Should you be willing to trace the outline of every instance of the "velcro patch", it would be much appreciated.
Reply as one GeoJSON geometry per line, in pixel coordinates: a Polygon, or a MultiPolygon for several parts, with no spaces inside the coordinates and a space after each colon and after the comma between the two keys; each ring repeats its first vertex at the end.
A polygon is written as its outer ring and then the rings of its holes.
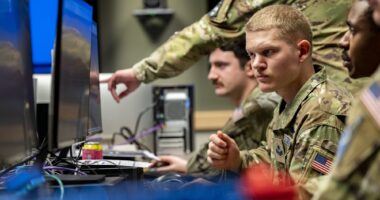
{"type": "Polygon", "coordinates": [[[375,83],[372,84],[361,93],[360,98],[362,102],[365,106],[379,127],[380,127],[380,88],[379,84],[375,82],[375,83]]]}
{"type": "Polygon", "coordinates": [[[332,165],[333,161],[325,156],[317,152],[311,164],[311,167],[315,170],[323,174],[325,174],[329,173],[330,170],[332,165]]]}

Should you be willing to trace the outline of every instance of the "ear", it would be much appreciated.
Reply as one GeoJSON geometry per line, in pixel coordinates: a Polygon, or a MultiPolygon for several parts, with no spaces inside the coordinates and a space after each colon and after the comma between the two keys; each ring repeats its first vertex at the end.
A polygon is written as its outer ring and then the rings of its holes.
{"type": "Polygon", "coordinates": [[[251,67],[251,63],[250,60],[248,60],[245,65],[245,67],[244,65],[245,71],[247,75],[247,76],[252,77],[254,77],[254,71],[252,65],[251,67]]]}
{"type": "Polygon", "coordinates": [[[299,58],[300,62],[303,62],[310,57],[311,57],[311,53],[312,53],[311,51],[312,47],[310,42],[306,40],[300,40],[297,44],[299,51],[299,58]]]}

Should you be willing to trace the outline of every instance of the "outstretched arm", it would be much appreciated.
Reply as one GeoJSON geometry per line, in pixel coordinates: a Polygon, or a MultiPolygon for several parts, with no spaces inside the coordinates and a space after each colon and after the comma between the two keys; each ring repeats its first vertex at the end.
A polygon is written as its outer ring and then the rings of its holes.
{"type": "Polygon", "coordinates": [[[100,83],[107,83],[108,85],[108,89],[111,93],[115,101],[119,103],[121,99],[129,94],[139,87],[141,83],[136,77],[136,75],[133,69],[127,69],[123,70],[119,70],[114,73],[110,78],[103,80],[100,81],[100,83]],[[126,88],[125,90],[118,94],[117,95],[116,88],[118,84],[123,84],[127,87],[126,88]]]}
{"type": "Polygon", "coordinates": [[[150,168],[157,170],[155,171],[164,172],[170,172],[168,171],[174,172],[185,173],[187,172],[186,167],[187,162],[186,160],[176,156],[160,156],[160,160],[159,161],[155,161],[151,164],[150,168]]]}

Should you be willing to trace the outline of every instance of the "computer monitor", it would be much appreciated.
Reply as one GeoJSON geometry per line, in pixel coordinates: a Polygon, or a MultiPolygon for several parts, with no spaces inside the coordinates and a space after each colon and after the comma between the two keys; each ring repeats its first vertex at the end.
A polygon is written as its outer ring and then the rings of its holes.
{"type": "Polygon", "coordinates": [[[3,168],[8,165],[14,164],[27,156],[31,155],[31,149],[36,146],[35,112],[32,73],[32,63],[30,39],[29,16],[29,0],[0,0],[0,167],[3,168]]]}
{"type": "Polygon", "coordinates": [[[90,80],[90,86],[89,109],[89,127],[88,134],[90,135],[102,132],[102,128],[101,107],[101,99],[99,81],[99,57],[98,42],[97,25],[94,21],[92,26],[91,43],[91,57],[90,80]]]}
{"type": "Polygon", "coordinates": [[[50,150],[55,150],[70,146],[74,143],[85,140],[88,130],[89,89],[90,75],[91,34],[92,24],[92,7],[83,1],[79,0],[60,0],[58,4],[57,33],[55,45],[54,62],[52,73],[52,92],[49,110],[49,130],[48,137],[50,150]]]}

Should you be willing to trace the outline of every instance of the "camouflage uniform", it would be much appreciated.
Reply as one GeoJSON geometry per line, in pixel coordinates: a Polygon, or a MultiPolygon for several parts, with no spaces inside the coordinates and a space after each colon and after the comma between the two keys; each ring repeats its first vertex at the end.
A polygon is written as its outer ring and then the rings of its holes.
{"type": "Polygon", "coordinates": [[[346,0],[240,0],[224,0],[219,3],[217,7],[198,21],[179,32],[176,32],[171,38],[148,57],[133,66],[139,80],[147,83],[159,78],[167,78],[175,76],[184,71],[200,59],[201,56],[206,55],[218,46],[225,42],[244,37],[244,27],[249,18],[259,9],[266,6],[278,3],[292,5],[296,7],[304,13],[309,19],[311,23],[313,34],[313,58],[315,63],[326,67],[328,77],[340,84],[342,84],[350,90],[356,91],[356,81],[349,78],[347,70],[342,65],[340,51],[337,43],[347,30],[345,22],[347,13],[350,6],[350,1],[346,0]]]}
{"type": "MultiPolygon", "coordinates": [[[[248,149],[257,148],[265,139],[265,133],[268,125],[272,118],[273,111],[280,99],[278,95],[274,93],[264,93],[260,91],[259,87],[256,87],[251,93],[249,97],[242,102],[239,108],[242,110],[242,115],[237,119],[230,118],[222,130],[225,133],[234,138],[240,149],[248,149]]],[[[220,171],[211,167],[207,160],[208,143],[206,143],[198,150],[193,153],[187,165],[188,174],[189,173],[196,176],[213,176],[218,175],[220,171]]]]}
{"type": "Polygon", "coordinates": [[[316,66],[317,73],[312,76],[303,86],[297,94],[292,103],[288,105],[283,101],[275,109],[272,122],[268,125],[267,140],[268,145],[248,151],[241,151],[242,168],[246,168],[253,163],[265,162],[270,163],[275,172],[274,183],[284,183],[285,177],[278,176],[276,172],[283,171],[289,172],[290,175],[297,184],[305,184],[310,178],[319,176],[328,172],[328,167],[324,168],[315,167],[315,164],[318,159],[323,159],[331,163],[336,151],[336,147],[344,127],[344,120],[352,98],[351,94],[343,88],[338,87],[332,82],[326,79],[326,71],[316,66]]]}
{"type": "Polygon", "coordinates": [[[359,94],[359,101],[356,102],[350,111],[348,121],[348,125],[344,131],[344,135],[340,141],[336,161],[334,164],[334,168],[326,183],[322,185],[323,187],[314,198],[317,199],[380,199],[380,121],[380,70],[378,70],[374,76],[374,80],[364,89],[359,94]]]}

